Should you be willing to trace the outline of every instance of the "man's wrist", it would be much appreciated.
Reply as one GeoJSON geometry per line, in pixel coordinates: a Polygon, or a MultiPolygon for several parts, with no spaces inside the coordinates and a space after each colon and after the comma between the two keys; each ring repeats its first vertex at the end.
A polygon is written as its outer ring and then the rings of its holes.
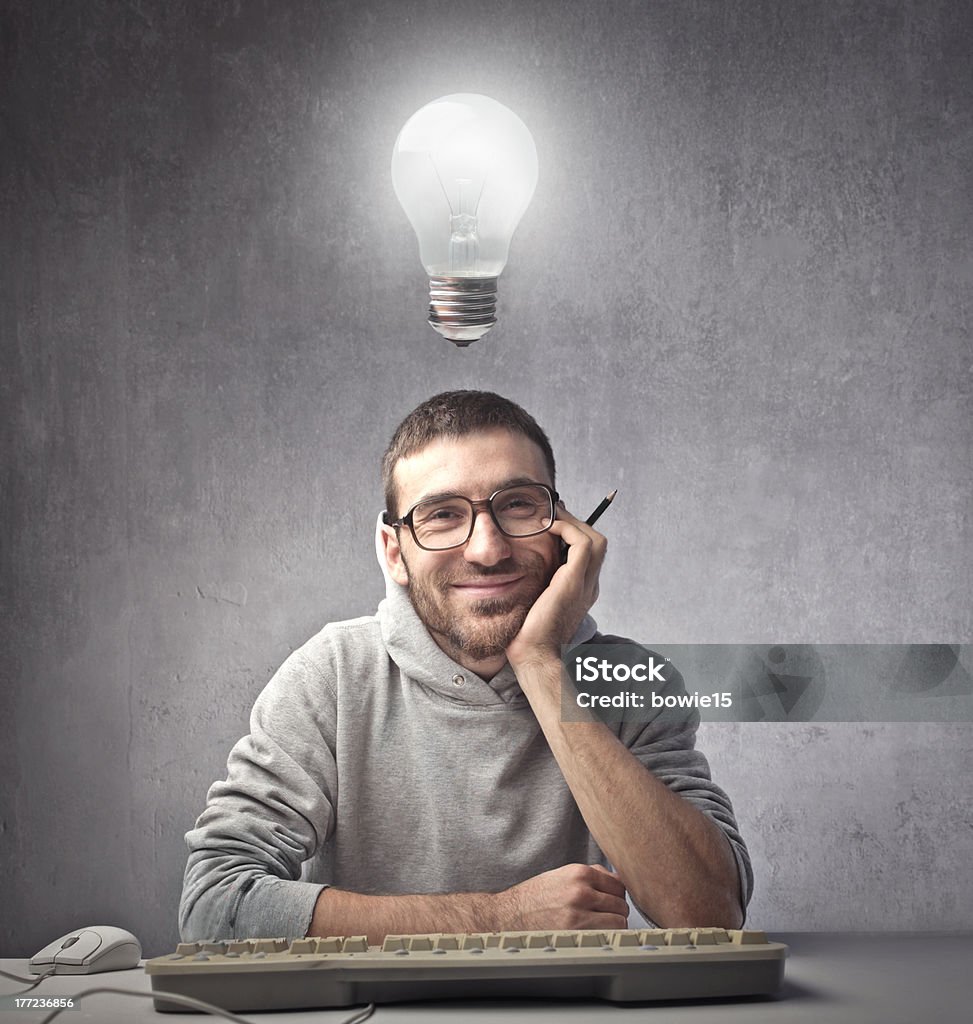
{"type": "Polygon", "coordinates": [[[537,649],[514,660],[508,659],[522,689],[535,686],[550,685],[561,681],[563,667],[559,651],[541,648],[537,649]]]}

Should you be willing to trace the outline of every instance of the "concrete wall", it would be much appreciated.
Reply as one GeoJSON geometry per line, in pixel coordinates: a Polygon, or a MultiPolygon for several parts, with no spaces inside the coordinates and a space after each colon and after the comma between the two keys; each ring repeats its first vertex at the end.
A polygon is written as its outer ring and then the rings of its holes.
{"type": "MultiPolygon", "coordinates": [[[[615,485],[620,496],[603,523],[612,545],[596,615],[603,627],[651,642],[959,643],[971,641],[971,240],[971,7],[962,0],[842,2],[341,2],[68,2],[5,0],[0,7],[0,336],[2,340],[2,741],[0,745],[0,953],[24,956],[74,925],[108,921],[133,928],[153,956],[171,947],[185,852],[182,842],[264,682],[287,653],[328,620],[371,612],[382,591],[371,548],[380,454],[395,423],[425,396],[453,386],[491,387],[523,403],[547,427],[559,456],[559,484],[571,507],[584,512],[615,485]],[[387,169],[397,129],[424,102],[451,91],[485,92],[514,108],[534,132],[541,177],[500,284],[500,325],[469,351],[456,350],[425,325],[426,281],[387,169]]],[[[776,929],[955,929],[973,920],[973,734],[969,725],[708,725],[700,740],[733,798],[755,858],[754,926],[776,929]]]]}

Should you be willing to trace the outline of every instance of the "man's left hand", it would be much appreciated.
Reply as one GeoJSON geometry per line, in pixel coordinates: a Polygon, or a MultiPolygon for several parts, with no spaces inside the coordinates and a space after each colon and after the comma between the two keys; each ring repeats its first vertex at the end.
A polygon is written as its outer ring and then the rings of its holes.
{"type": "Polygon", "coordinates": [[[607,538],[559,506],[555,522],[551,525],[550,533],[560,538],[567,546],[567,560],[555,572],[548,586],[539,596],[530,610],[519,632],[506,649],[508,662],[518,675],[518,668],[560,660],[562,645],[569,643],[585,615],[595,602],[599,592],[599,577],[607,546],[607,538]]]}

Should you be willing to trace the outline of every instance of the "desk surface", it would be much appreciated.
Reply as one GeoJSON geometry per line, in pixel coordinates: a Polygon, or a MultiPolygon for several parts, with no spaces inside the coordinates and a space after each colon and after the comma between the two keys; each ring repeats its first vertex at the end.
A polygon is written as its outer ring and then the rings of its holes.
{"type": "MultiPolygon", "coordinates": [[[[512,1001],[436,1002],[379,1005],[371,1019],[376,1024],[436,1024],[468,1019],[495,1024],[611,1021],[615,1024],[643,1021],[658,1024],[755,1024],[913,1024],[925,1020],[949,1022],[969,1019],[973,1009],[973,933],[836,935],[813,933],[774,934],[770,937],[791,947],[782,991],[776,999],[654,1004],[629,1007],[599,1002],[512,1001]]],[[[156,1014],[150,1000],[117,995],[92,995],[57,1017],[54,1024],[126,1024],[151,1021],[155,1024],[186,1024],[222,1018],[198,1015],[156,1014]]],[[[83,977],[56,976],[46,979],[30,995],[76,996],[91,988],[108,987],[150,992],[149,979],[141,969],[83,977]]],[[[242,1014],[257,1024],[337,1024],[353,1012],[352,1007],[338,1010],[277,1013],[242,1014]]],[[[10,1011],[0,1012],[0,1024],[38,1024],[49,1011],[10,1011]]],[[[27,976],[25,960],[1,960],[0,970],[27,976]]],[[[15,994],[23,987],[0,977],[0,995],[15,994]]]]}

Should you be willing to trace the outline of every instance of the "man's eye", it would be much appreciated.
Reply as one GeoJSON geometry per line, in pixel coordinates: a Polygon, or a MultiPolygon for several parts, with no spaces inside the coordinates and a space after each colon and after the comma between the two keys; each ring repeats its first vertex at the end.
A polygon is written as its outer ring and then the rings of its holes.
{"type": "Polygon", "coordinates": [[[414,517],[416,522],[422,525],[435,526],[449,525],[463,520],[468,514],[464,507],[455,505],[443,505],[417,510],[414,517]]]}
{"type": "Polygon", "coordinates": [[[538,505],[536,501],[524,496],[514,496],[504,500],[499,510],[500,513],[531,513],[537,509],[538,505]]]}

